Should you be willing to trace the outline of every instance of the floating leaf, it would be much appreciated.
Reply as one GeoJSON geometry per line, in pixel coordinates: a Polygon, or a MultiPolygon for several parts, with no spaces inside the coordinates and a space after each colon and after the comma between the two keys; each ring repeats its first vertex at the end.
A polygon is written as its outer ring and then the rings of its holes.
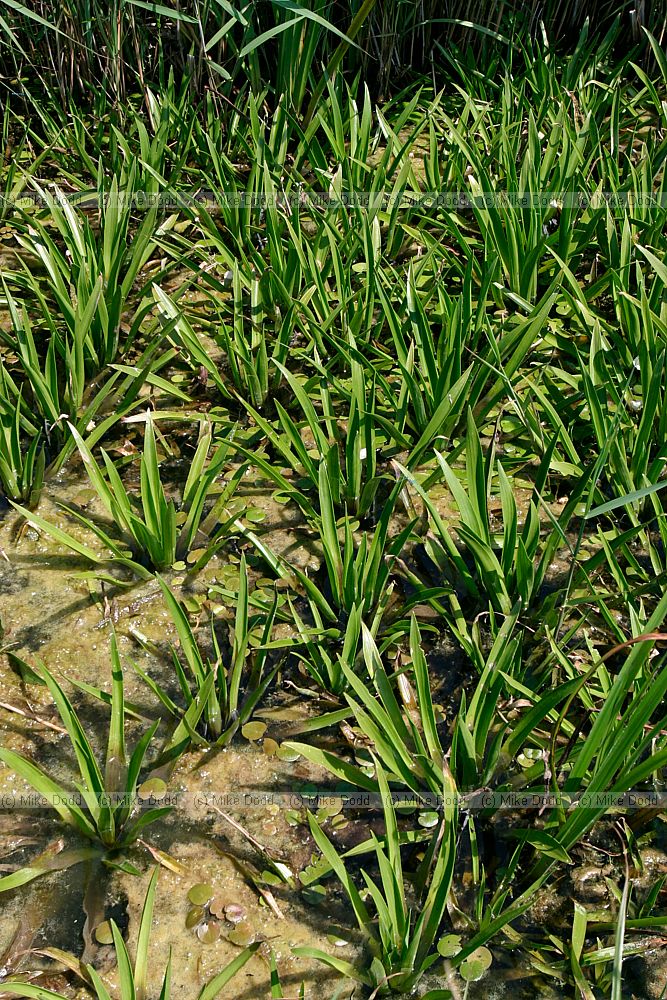
{"type": "Polygon", "coordinates": [[[94,934],[96,940],[99,944],[110,945],[113,943],[113,934],[110,922],[109,921],[105,921],[96,926],[94,934]]]}
{"type": "Polygon", "coordinates": [[[139,786],[137,791],[138,797],[142,800],[152,799],[158,801],[162,800],[165,796],[167,791],[167,784],[162,778],[154,777],[145,781],[139,786]]]}
{"type": "Polygon", "coordinates": [[[485,947],[480,947],[473,952],[460,966],[459,971],[462,977],[469,982],[474,982],[480,980],[491,965],[493,957],[490,951],[485,947]]]}
{"type": "Polygon", "coordinates": [[[241,730],[243,737],[250,741],[256,741],[262,738],[268,726],[262,722],[249,722],[244,725],[241,730]]]}
{"type": "Polygon", "coordinates": [[[246,917],[246,911],[244,907],[239,904],[235,904],[227,904],[224,908],[224,914],[226,919],[230,922],[235,924],[241,922],[246,917]]]}
{"type": "Polygon", "coordinates": [[[444,957],[451,957],[457,954],[461,949],[461,935],[449,934],[440,939],[437,946],[437,950],[440,955],[444,957]]]}
{"type": "Polygon", "coordinates": [[[222,897],[215,897],[209,902],[208,908],[211,914],[216,917],[222,919],[225,915],[225,909],[228,904],[224,900],[222,897]]]}
{"type": "Polygon", "coordinates": [[[188,911],[185,922],[186,928],[190,929],[194,928],[204,920],[206,909],[202,906],[193,906],[188,911]]]}
{"type": "Polygon", "coordinates": [[[202,923],[197,929],[197,936],[202,943],[207,944],[213,944],[220,936],[220,924],[216,921],[210,921],[207,923],[202,923]]]}
{"type": "Polygon", "coordinates": [[[79,506],[85,506],[97,497],[97,493],[91,489],[85,489],[76,494],[72,501],[79,506]]]}
{"type": "Polygon", "coordinates": [[[259,523],[266,519],[266,512],[259,508],[250,508],[244,515],[244,519],[252,523],[259,523]]]}
{"type": "Polygon", "coordinates": [[[202,906],[206,906],[213,897],[213,887],[208,883],[195,883],[189,890],[187,898],[193,905],[202,906]]]}
{"type": "Polygon", "coordinates": [[[241,947],[246,947],[254,942],[256,938],[256,932],[248,921],[241,921],[230,931],[227,937],[230,942],[241,947]]]}

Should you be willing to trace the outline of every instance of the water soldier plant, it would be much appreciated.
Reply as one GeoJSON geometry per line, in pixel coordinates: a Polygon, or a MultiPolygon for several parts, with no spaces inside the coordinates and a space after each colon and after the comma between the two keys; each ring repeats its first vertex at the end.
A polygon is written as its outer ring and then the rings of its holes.
{"type": "MultiPolygon", "coordinates": [[[[277,593],[269,612],[253,613],[249,602],[247,566],[243,555],[240,564],[235,618],[232,629],[232,644],[227,665],[217,637],[213,617],[210,632],[213,660],[204,655],[195,637],[186,612],[162,577],[157,578],[179,640],[180,652],[172,645],[170,652],[185,707],[179,707],[163,687],[133,661],[132,665],[153,691],[169,714],[179,721],[161,755],[162,760],[177,759],[188,745],[226,747],[238,730],[249,721],[255,708],[272,682],[281,664],[280,658],[273,664],[269,663],[272,633],[277,607],[277,593]]],[[[151,648],[140,638],[145,648],[151,648]]]]}
{"type": "Polygon", "coordinates": [[[46,2],[0,9],[0,198],[0,590],[3,594],[0,791],[32,786],[60,833],[57,840],[9,810],[0,823],[2,926],[19,925],[0,958],[0,992],[57,999],[80,987],[109,1000],[101,940],[113,945],[122,1000],[148,996],[148,927],[162,926],[162,998],[306,993],[455,1000],[494,988],[617,999],[659,995],[665,917],[661,799],[667,761],[665,696],[667,252],[667,31],[662,4],[452,4],[445,18],[435,2],[134,3],[58,7],[46,2]],[[239,794],[221,837],[191,800],[222,788],[239,794]],[[137,890],[141,850],[163,867],[170,898],[137,890]],[[213,938],[244,951],[210,983],[213,938]],[[246,791],[299,797],[283,809],[247,807],[246,791]],[[139,937],[134,964],[121,937],[126,915],[139,937]],[[57,894],[61,951],[52,946],[51,884],[57,894]],[[61,669],[93,707],[86,712],[66,694],[61,669]],[[180,793],[171,814],[160,797],[167,776],[180,793]],[[324,901],[330,947],[309,907],[324,901]],[[186,874],[203,903],[177,897],[186,874]],[[76,865],[87,865],[82,917],[76,865]],[[111,627],[111,684],[103,637],[111,627]]]}
{"type": "MultiPolygon", "coordinates": [[[[428,970],[442,957],[436,946],[446,911],[452,881],[455,855],[456,808],[454,802],[455,785],[449,777],[441,789],[449,804],[441,821],[441,828],[429,860],[431,871],[428,888],[413,908],[410,904],[406,891],[398,824],[387,778],[379,764],[377,770],[378,787],[382,802],[386,833],[382,841],[372,834],[372,841],[380,875],[380,882],[375,882],[364,869],[362,874],[366,887],[366,897],[371,900],[377,915],[377,925],[348,872],[346,864],[310,813],[309,818],[310,829],[315,842],[343,887],[372,957],[369,967],[364,970],[324,953],[307,948],[296,949],[296,953],[315,957],[337,971],[373,990],[378,997],[392,993],[411,994],[428,970]]],[[[429,991],[423,995],[435,1000],[443,991],[429,991]]]]}
{"type": "Polygon", "coordinates": [[[224,516],[224,505],[241,473],[237,473],[218,496],[215,506],[204,520],[204,507],[215,480],[221,472],[231,444],[231,437],[220,443],[209,458],[212,436],[210,429],[203,429],[183,489],[178,512],[174,499],[168,499],[160,475],[153,419],[147,410],[143,450],[140,461],[140,489],[139,500],[128,493],[111,458],[103,449],[104,472],[73,425],[70,429],[95,492],[121,535],[119,541],[113,538],[90,518],[63,504],[64,509],[100,540],[111,555],[99,554],[41,516],[18,505],[14,505],[29,521],[56,541],[96,564],[116,563],[147,579],[153,571],[169,567],[187,555],[204,523],[219,527],[194,567],[199,568],[211,557],[237,519],[235,514],[224,516]],[[218,514],[225,518],[218,526],[218,514]]]}
{"type": "MultiPolygon", "coordinates": [[[[43,664],[38,668],[38,676],[47,687],[53,698],[76,759],[79,780],[73,781],[74,791],[52,778],[41,768],[26,758],[7,748],[0,748],[0,760],[45,798],[45,806],[53,808],[63,823],[84,837],[100,844],[105,851],[117,851],[132,843],[146,827],[169,812],[169,807],[153,807],[139,812],[137,791],[147,754],[158,726],[156,722],[141,736],[128,759],[125,742],[126,715],[123,674],[115,637],[112,636],[110,649],[111,665],[111,711],[104,764],[102,769],[80,719],[59,683],[43,664]]],[[[0,888],[6,891],[22,883],[11,876],[0,881],[0,888]]],[[[28,867],[25,871],[24,882],[35,876],[28,867]]]]}
{"type": "MultiPolygon", "coordinates": [[[[26,219],[25,230],[16,235],[27,259],[40,261],[45,277],[40,281],[37,268],[23,265],[23,274],[14,275],[13,280],[24,293],[32,293],[42,305],[45,316],[49,315],[49,300],[55,301],[58,317],[66,332],[55,331],[60,352],[66,357],[75,395],[83,395],[85,375],[95,374],[117,358],[130,293],[155,248],[153,237],[156,229],[157,205],[150,208],[128,246],[131,221],[133,217],[136,167],[122,177],[120,190],[118,178],[113,176],[109,189],[105,191],[103,166],[100,161],[97,173],[97,196],[99,215],[99,230],[94,230],[86,215],[78,213],[64,194],[56,188],[53,194],[33,182],[35,190],[56,229],[57,237],[33,215],[26,219]],[[60,249],[57,236],[65,247],[60,249]]],[[[126,350],[132,345],[144,314],[141,302],[124,337],[126,350]]]]}

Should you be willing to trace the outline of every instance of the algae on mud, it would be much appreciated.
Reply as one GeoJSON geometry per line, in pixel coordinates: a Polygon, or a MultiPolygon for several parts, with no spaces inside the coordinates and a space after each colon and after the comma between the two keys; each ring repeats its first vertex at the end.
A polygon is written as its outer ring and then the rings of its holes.
{"type": "MultiPolygon", "coordinates": [[[[189,996],[236,954],[235,946],[220,939],[213,948],[201,944],[185,927],[188,888],[196,881],[209,881],[228,902],[243,905],[259,939],[268,942],[275,953],[286,983],[296,976],[315,986],[324,974],[315,964],[291,958],[291,947],[301,943],[327,947],[331,916],[291,899],[280,899],[280,919],[264,904],[251,882],[235,867],[234,857],[254,866],[245,841],[216,819],[213,803],[238,816],[248,831],[269,842],[272,851],[283,852],[296,872],[310,861],[310,850],[285,821],[286,801],[305,779],[317,780],[316,770],[299,765],[300,777],[295,780],[294,765],[266,755],[261,748],[247,743],[215,755],[184,759],[170,775],[167,801],[175,803],[174,812],[144,834],[148,847],[137,846],[126,853],[130,861],[144,865],[163,858],[151,943],[157,967],[164,967],[172,950],[172,996],[189,996]]],[[[86,586],[70,578],[80,567],[47,542],[38,543],[43,559],[34,565],[35,541],[24,535],[13,559],[2,566],[3,618],[14,623],[6,638],[16,652],[30,659],[34,649],[54,673],[103,689],[109,688],[109,637],[113,622],[91,601],[86,586]],[[50,557],[58,559],[57,571],[49,566],[50,557]],[[35,619],[42,619],[36,635],[35,619]]],[[[58,929],[58,947],[78,953],[80,941],[83,907],[86,882],[94,881],[101,917],[115,898],[123,899],[131,936],[137,923],[146,887],[145,880],[114,867],[105,870],[98,857],[94,870],[78,866],[49,879],[48,887],[39,888],[39,906],[31,902],[27,918],[23,895],[6,909],[0,953],[10,946],[16,922],[24,929],[26,920],[35,922],[31,932],[39,937],[43,920],[62,908],[57,899],[71,898],[70,919],[58,929]]],[[[27,753],[68,785],[72,779],[71,762],[61,735],[41,723],[55,721],[43,688],[25,685],[3,657],[3,699],[12,706],[25,706],[27,717],[5,714],[2,725],[2,746],[27,753]]],[[[123,592],[115,623],[121,652],[139,659],[145,654],[126,630],[134,626],[147,638],[162,645],[173,629],[155,582],[134,587],[130,596],[123,592]]],[[[4,846],[16,860],[38,854],[57,833],[57,827],[41,809],[14,809],[9,830],[16,833],[4,846]],[[21,823],[32,836],[20,836],[21,823]]],[[[267,963],[258,956],[221,996],[260,995],[268,976],[267,963]]],[[[152,718],[160,707],[131,669],[124,670],[127,700],[152,718]]],[[[99,738],[99,707],[79,694],[89,734],[99,738]]],[[[31,791],[2,767],[2,793],[15,799],[31,791]]],[[[4,519],[2,547],[15,549],[10,540],[16,522],[4,519]]],[[[78,492],[80,480],[67,484],[60,497],[78,492]]],[[[269,730],[280,739],[279,726],[269,730]]],[[[353,943],[345,954],[354,955],[353,943]]]]}

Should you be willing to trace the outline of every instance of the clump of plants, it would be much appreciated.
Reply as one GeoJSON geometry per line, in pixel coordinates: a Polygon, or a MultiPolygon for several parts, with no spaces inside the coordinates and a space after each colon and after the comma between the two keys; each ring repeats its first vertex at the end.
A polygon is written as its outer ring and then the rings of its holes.
{"type": "MultiPolygon", "coordinates": [[[[0,760],[33,788],[66,826],[80,835],[100,845],[104,851],[117,851],[133,843],[144,829],[170,811],[169,807],[157,806],[141,811],[138,790],[158,723],[154,723],[140,738],[131,754],[127,755],[125,739],[126,715],[123,674],[115,636],[111,638],[111,710],[105,754],[101,765],[79,716],[59,683],[44,665],[38,668],[37,677],[45,684],[52,696],[75,758],[78,776],[72,783],[72,788],[51,777],[47,772],[27,758],[7,748],[0,748],[0,760]]],[[[36,876],[29,867],[22,873],[9,879],[2,888],[13,888],[36,876]]]]}
{"type": "Polygon", "coordinates": [[[120,538],[113,537],[92,519],[65,505],[64,509],[97,537],[112,555],[100,554],[36,513],[14,504],[17,510],[54,540],[96,564],[115,563],[145,579],[154,571],[167,568],[185,557],[193,547],[204,522],[218,528],[194,566],[195,570],[210,559],[236,521],[236,515],[224,515],[224,503],[234,487],[229,485],[217,497],[216,506],[204,518],[206,501],[229,453],[231,439],[223,440],[210,455],[212,436],[210,429],[202,432],[179,502],[168,498],[160,474],[152,415],[147,411],[143,450],[140,460],[140,488],[138,497],[128,492],[110,456],[102,449],[104,468],[100,467],[90,450],[74,427],[70,427],[91,483],[101,503],[112,519],[120,538]],[[223,518],[218,523],[218,512],[223,518]]]}
{"type": "Polygon", "coordinates": [[[180,650],[171,644],[170,652],[182,699],[180,706],[171,698],[163,686],[153,679],[135,663],[134,667],[154,692],[165,709],[178,723],[162,754],[163,759],[176,758],[189,746],[214,746],[222,748],[229,744],[238,730],[250,720],[254,710],[269,687],[281,664],[281,658],[271,665],[271,642],[277,607],[277,593],[272,606],[268,611],[253,612],[249,601],[247,565],[242,555],[239,570],[239,583],[229,656],[224,655],[215,630],[215,619],[211,619],[210,642],[213,654],[206,656],[190,625],[187,613],[164,580],[158,576],[158,581],[178,637],[180,650]]]}

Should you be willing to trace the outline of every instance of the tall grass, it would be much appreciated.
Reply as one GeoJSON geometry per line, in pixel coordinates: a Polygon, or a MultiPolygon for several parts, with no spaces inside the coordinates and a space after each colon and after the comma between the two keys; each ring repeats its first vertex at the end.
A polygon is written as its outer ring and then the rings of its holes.
{"type": "Polygon", "coordinates": [[[646,5],[603,0],[585,6],[575,1],[542,3],[499,0],[489,3],[450,3],[444,8],[431,0],[367,0],[357,5],[341,0],[304,0],[303,4],[273,0],[261,5],[248,2],[233,5],[212,2],[148,6],[141,3],[84,4],[78,1],[69,5],[21,3],[3,4],[2,33],[5,40],[2,70],[20,94],[31,73],[56,86],[64,102],[74,94],[91,96],[100,86],[110,102],[123,101],[136,90],[165,83],[172,70],[191,79],[196,92],[207,90],[225,98],[241,80],[260,94],[267,82],[276,95],[286,94],[293,111],[305,110],[306,97],[317,89],[322,65],[333,75],[341,64],[352,75],[359,70],[375,80],[380,91],[413,72],[430,72],[454,51],[473,58],[499,45],[506,54],[517,40],[545,35],[555,44],[575,41],[587,18],[593,32],[604,31],[618,14],[635,43],[641,40],[643,26],[661,38],[666,27],[660,3],[646,5]]]}

